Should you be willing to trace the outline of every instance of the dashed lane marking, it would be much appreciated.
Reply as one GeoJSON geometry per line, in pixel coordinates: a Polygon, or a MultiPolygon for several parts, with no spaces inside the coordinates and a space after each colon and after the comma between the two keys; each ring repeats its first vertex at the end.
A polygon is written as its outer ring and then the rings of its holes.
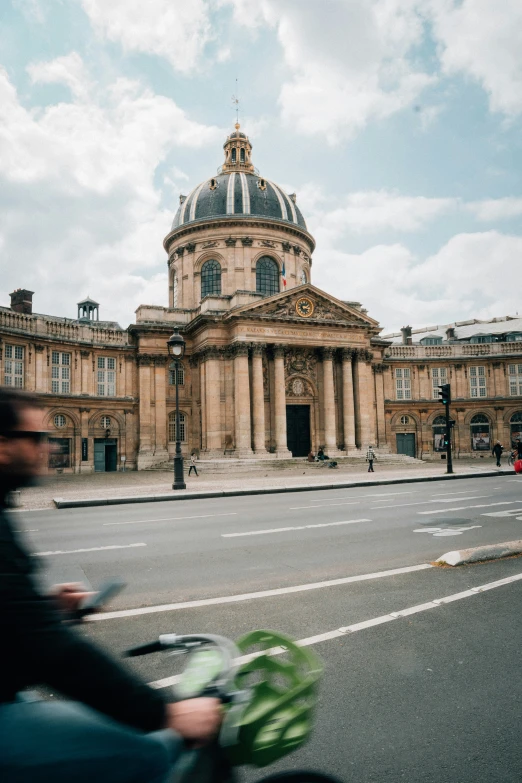
{"type": "Polygon", "coordinates": [[[418,565],[404,567],[382,571],[312,583],[307,583],[299,585],[241,594],[224,596],[155,606],[101,613],[89,616],[88,621],[93,622],[164,612],[204,607],[208,606],[235,603],[320,589],[389,577],[410,573],[432,568],[430,564],[423,563],[418,565]]]}
{"type": "Polygon", "coordinates": [[[38,557],[72,554],[93,552],[97,551],[123,549],[148,546],[146,543],[133,543],[126,545],[113,545],[89,548],[82,548],[74,550],[59,550],[33,553],[33,555],[38,557]]]}
{"type": "Polygon", "coordinates": [[[338,503],[326,503],[321,506],[317,505],[313,506],[292,507],[288,510],[297,510],[310,509],[314,509],[333,506],[337,506],[358,505],[360,501],[352,501],[354,502],[338,503]]]}
{"type": "Polygon", "coordinates": [[[233,515],[237,515],[238,512],[232,512],[228,513],[216,514],[199,515],[163,518],[154,519],[136,520],[120,522],[103,523],[103,526],[117,526],[134,524],[145,523],[191,519],[198,519],[229,516],[233,515]]]}
{"type": "MultiPolygon", "coordinates": [[[[371,510],[382,508],[400,508],[418,505],[422,505],[431,504],[456,502],[456,499],[451,498],[449,499],[442,499],[432,500],[418,501],[413,503],[401,504],[397,504],[386,506],[370,507],[370,511],[371,510]]],[[[461,501],[472,499],[477,499],[491,497],[491,495],[484,496],[473,496],[457,499],[461,501]]]]}
{"type": "MultiPolygon", "coordinates": [[[[402,618],[440,607],[453,602],[474,596],[487,591],[516,582],[522,579],[522,573],[496,581],[488,583],[454,594],[417,605],[381,616],[323,633],[301,639],[295,643],[302,647],[309,646],[371,628],[402,618]]],[[[148,683],[152,687],[158,689],[166,688],[175,684],[180,680],[180,674],[158,680],[148,683]]],[[[240,657],[236,662],[241,665],[264,653],[264,651],[240,657]]],[[[271,654],[280,654],[286,651],[282,647],[277,647],[270,650],[271,654]]]]}
{"type": "Polygon", "coordinates": [[[446,509],[436,509],[425,511],[420,511],[415,513],[425,515],[430,514],[437,514],[446,513],[454,511],[471,509],[476,508],[480,508],[497,506],[504,505],[512,505],[513,502],[518,503],[522,503],[522,499],[521,501],[502,501],[493,503],[485,504],[479,504],[460,507],[454,507],[446,509]]]}
{"type": "Polygon", "coordinates": [[[277,528],[234,533],[221,534],[221,537],[227,538],[238,537],[272,534],[284,532],[329,527],[347,525],[373,521],[369,519],[356,519],[354,520],[341,521],[325,523],[320,523],[297,526],[290,526],[277,528]]]}

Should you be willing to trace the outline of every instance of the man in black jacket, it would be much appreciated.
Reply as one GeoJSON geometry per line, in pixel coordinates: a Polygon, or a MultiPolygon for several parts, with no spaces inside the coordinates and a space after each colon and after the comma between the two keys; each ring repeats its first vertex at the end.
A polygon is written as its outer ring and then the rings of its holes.
{"type": "Polygon", "coordinates": [[[42,413],[35,398],[13,390],[0,389],[0,780],[4,783],[101,783],[163,783],[168,777],[172,762],[181,751],[184,740],[205,743],[215,736],[221,720],[218,700],[202,698],[170,704],[109,656],[62,622],[64,609],[74,608],[84,594],[58,589],[52,598],[41,594],[33,578],[34,563],[14,529],[6,509],[6,498],[10,491],[34,482],[46,453],[42,428],[42,413]],[[46,684],[73,701],[29,702],[20,699],[20,690],[38,684],[46,684]]]}

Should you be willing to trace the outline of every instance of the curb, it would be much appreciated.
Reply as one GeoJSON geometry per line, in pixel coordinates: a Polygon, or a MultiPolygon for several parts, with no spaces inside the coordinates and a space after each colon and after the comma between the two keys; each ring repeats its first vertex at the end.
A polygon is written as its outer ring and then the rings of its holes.
{"type": "Polygon", "coordinates": [[[489,545],[449,552],[443,555],[434,562],[439,565],[458,566],[473,563],[500,559],[514,556],[522,554],[522,539],[493,545],[489,545]]]}
{"type": "Polygon", "coordinates": [[[311,485],[284,486],[278,487],[266,487],[224,490],[214,490],[191,492],[180,494],[162,494],[143,496],[124,496],[108,498],[90,498],[70,500],[62,498],[52,498],[57,509],[156,502],[205,499],[211,498],[274,494],[314,491],[336,489],[343,489],[423,482],[453,481],[481,477],[489,477],[507,475],[513,476],[512,470],[498,470],[469,474],[447,474],[431,476],[390,479],[385,479],[374,481],[358,481],[311,485]]]}

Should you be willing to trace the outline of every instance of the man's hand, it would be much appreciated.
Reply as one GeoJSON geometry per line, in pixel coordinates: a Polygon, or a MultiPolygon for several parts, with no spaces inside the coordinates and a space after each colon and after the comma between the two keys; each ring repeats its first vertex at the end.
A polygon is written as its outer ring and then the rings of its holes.
{"type": "Polygon", "coordinates": [[[69,613],[73,613],[78,610],[83,600],[94,594],[85,590],[84,586],[78,583],[67,583],[65,584],[55,585],[52,589],[51,594],[58,604],[62,611],[69,613]]]}
{"type": "Polygon", "coordinates": [[[205,697],[193,699],[167,704],[167,727],[175,731],[188,741],[199,743],[206,743],[216,736],[220,727],[222,718],[221,703],[218,699],[205,697]]]}

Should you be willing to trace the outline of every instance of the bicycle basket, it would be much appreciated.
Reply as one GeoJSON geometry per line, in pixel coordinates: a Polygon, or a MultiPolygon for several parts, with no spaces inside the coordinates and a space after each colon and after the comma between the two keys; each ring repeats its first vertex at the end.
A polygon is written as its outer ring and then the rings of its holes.
{"type": "Polygon", "coordinates": [[[252,659],[242,665],[236,675],[235,684],[238,689],[249,689],[251,695],[238,720],[237,743],[226,750],[231,762],[236,765],[251,764],[260,767],[270,764],[296,749],[305,742],[311,730],[317,683],[322,673],[322,667],[317,657],[308,649],[299,647],[287,637],[272,631],[259,630],[249,633],[236,643],[242,654],[252,655],[252,659]]]}

